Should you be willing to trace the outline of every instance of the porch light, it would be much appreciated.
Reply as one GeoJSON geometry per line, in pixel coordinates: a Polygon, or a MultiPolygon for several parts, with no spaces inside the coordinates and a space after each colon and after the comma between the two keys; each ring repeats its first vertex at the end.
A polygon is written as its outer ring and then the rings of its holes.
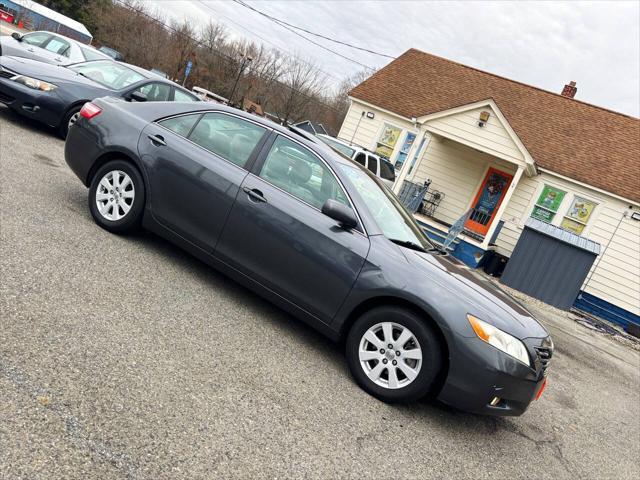
{"type": "Polygon", "coordinates": [[[486,111],[481,111],[483,112],[480,112],[478,125],[479,127],[483,127],[488,121],[490,117],[490,112],[486,111]]]}

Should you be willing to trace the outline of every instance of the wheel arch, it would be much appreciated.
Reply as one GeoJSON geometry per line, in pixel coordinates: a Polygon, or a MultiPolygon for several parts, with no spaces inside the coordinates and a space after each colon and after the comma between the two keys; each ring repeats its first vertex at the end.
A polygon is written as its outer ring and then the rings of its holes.
{"type": "Polygon", "coordinates": [[[367,312],[377,308],[388,306],[393,306],[406,309],[426,320],[432,326],[441,346],[443,350],[443,366],[442,371],[436,381],[437,385],[434,391],[437,395],[443,385],[449,371],[450,357],[450,346],[444,331],[440,323],[435,319],[433,315],[424,308],[417,304],[405,298],[393,296],[380,296],[367,299],[355,306],[347,316],[340,328],[339,335],[339,339],[344,342],[351,328],[355,321],[367,312]]]}
{"type": "Polygon", "coordinates": [[[125,152],[118,150],[113,150],[104,153],[97,157],[90,169],[85,180],[85,186],[89,187],[97,171],[104,165],[110,161],[119,160],[129,163],[138,170],[142,178],[147,195],[149,195],[149,189],[148,180],[146,177],[144,170],[139,163],[135,160],[133,156],[125,152]]]}

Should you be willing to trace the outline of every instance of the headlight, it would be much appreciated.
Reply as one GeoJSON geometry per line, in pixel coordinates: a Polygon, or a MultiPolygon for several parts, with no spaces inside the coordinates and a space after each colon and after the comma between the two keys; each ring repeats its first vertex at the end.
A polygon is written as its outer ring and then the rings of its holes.
{"type": "Polygon", "coordinates": [[[526,348],[522,342],[516,338],[481,320],[467,313],[467,317],[473,329],[479,338],[505,353],[515,358],[528,366],[531,366],[530,359],[526,348]]]}
{"type": "Polygon", "coordinates": [[[44,81],[21,75],[18,75],[11,78],[11,80],[22,84],[30,88],[42,91],[51,91],[57,88],[57,86],[53,84],[44,81]]]}

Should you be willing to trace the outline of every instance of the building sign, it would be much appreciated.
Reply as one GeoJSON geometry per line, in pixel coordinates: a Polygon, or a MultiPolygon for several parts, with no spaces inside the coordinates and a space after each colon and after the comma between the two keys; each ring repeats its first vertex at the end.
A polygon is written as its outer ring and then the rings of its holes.
{"type": "Polygon", "coordinates": [[[546,222],[551,223],[563,200],[566,192],[551,186],[545,185],[531,214],[532,217],[546,222]]]}
{"type": "Polygon", "coordinates": [[[402,129],[392,126],[388,124],[384,124],[384,127],[379,140],[378,140],[376,148],[375,153],[387,159],[390,159],[396,144],[401,134],[402,129]]]}
{"type": "Polygon", "coordinates": [[[397,157],[395,164],[395,169],[399,169],[403,165],[414,142],[417,134],[411,133],[407,133],[404,143],[397,157]]]}
{"type": "Polygon", "coordinates": [[[560,226],[564,229],[580,235],[584,229],[597,204],[593,202],[584,199],[580,197],[576,196],[571,205],[560,226]]]}

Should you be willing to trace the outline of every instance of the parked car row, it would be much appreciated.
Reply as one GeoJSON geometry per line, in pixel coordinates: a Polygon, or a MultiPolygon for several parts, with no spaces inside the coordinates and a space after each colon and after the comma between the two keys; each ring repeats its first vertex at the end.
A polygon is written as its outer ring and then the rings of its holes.
{"type": "Polygon", "coordinates": [[[545,373],[554,348],[548,333],[521,305],[433,245],[395,196],[371,170],[339,154],[314,135],[292,127],[287,128],[242,111],[211,102],[173,103],[134,103],[106,97],[85,104],[69,130],[64,150],[67,164],[88,189],[90,214],[101,228],[122,235],[142,227],[161,235],[334,339],[344,341],[348,365],[356,382],[368,393],[386,402],[408,402],[430,395],[459,408],[485,414],[519,416],[546,387],[545,373]]]}
{"type": "Polygon", "coordinates": [[[0,37],[2,44],[2,55],[0,59],[0,102],[22,115],[55,128],[61,137],[65,138],[69,128],[77,119],[82,106],[87,102],[102,96],[115,96],[127,101],[168,101],[185,102],[200,101],[197,96],[175,83],[150,71],[118,61],[89,46],[59,35],[48,32],[34,32],[23,35],[14,33],[12,37],[0,37]]]}

